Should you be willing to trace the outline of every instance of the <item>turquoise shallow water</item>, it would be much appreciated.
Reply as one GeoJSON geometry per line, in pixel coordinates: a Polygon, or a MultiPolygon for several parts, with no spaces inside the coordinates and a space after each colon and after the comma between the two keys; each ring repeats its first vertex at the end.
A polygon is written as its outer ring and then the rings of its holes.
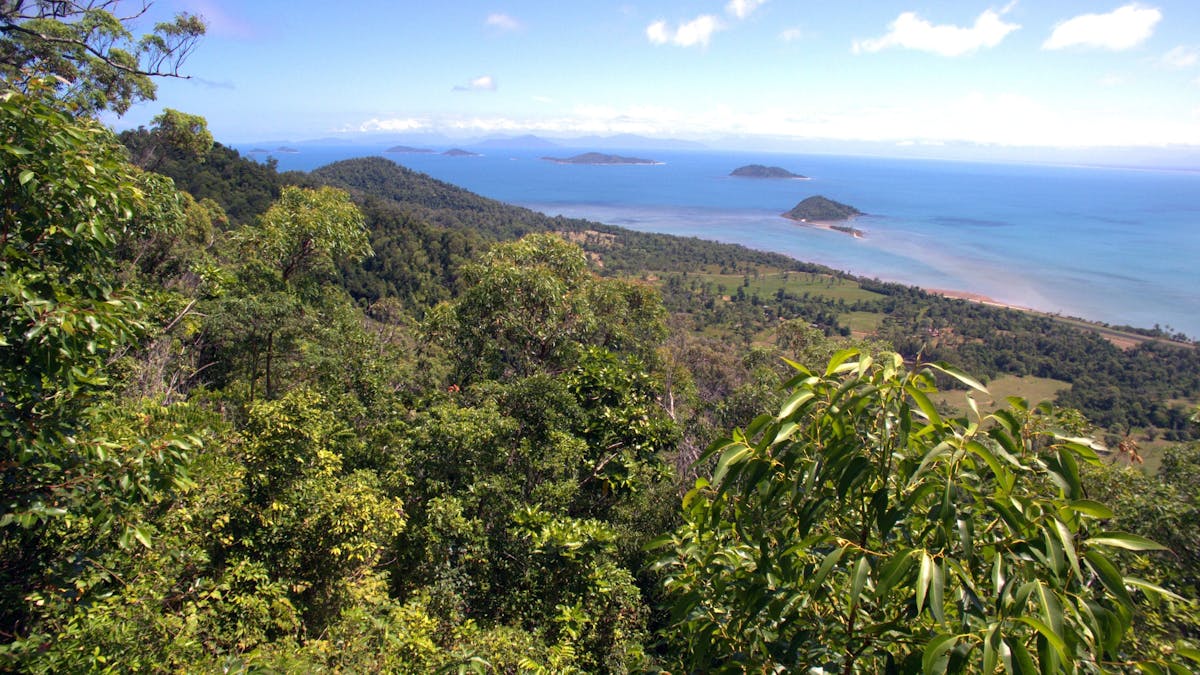
{"type": "MultiPolygon", "coordinates": [[[[538,159],[543,154],[566,156],[586,150],[556,148],[551,151],[486,150],[483,157],[448,157],[437,154],[384,155],[403,165],[492,198],[555,214],[585,218],[638,230],[694,236],[779,252],[861,275],[917,285],[982,293],[1003,302],[1105,322],[1148,327],[1157,324],[1200,337],[1200,172],[950,162],[813,155],[746,154],[714,152],[618,151],[663,162],[652,166],[589,166],[556,164],[538,159]],[[865,240],[798,225],[777,215],[814,193],[850,204],[867,213],[854,224],[867,233],[865,240]],[[812,178],[806,181],[729,178],[730,170],[750,162],[777,165],[812,178]]],[[[382,153],[375,147],[300,146],[300,153],[278,155],[280,169],[308,170],[338,159],[382,153]]]]}

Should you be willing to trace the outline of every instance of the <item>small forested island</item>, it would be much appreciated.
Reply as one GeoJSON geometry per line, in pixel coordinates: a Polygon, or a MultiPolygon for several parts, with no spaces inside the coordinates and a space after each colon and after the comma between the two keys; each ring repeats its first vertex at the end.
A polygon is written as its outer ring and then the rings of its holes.
{"type": "Polygon", "coordinates": [[[435,152],[433,150],[425,148],[419,148],[401,145],[397,145],[389,148],[383,151],[389,153],[426,154],[435,152]]]}
{"type": "Polygon", "coordinates": [[[782,214],[786,218],[809,223],[816,222],[830,222],[843,221],[864,214],[856,208],[833,200],[820,195],[816,195],[803,200],[789,211],[782,214]]]}
{"type": "Polygon", "coordinates": [[[778,166],[769,166],[758,164],[753,164],[740,167],[731,172],[730,176],[747,178],[766,179],[794,179],[809,180],[807,176],[796,174],[778,166]]]}
{"type": "Polygon", "coordinates": [[[481,154],[457,148],[452,148],[440,154],[445,156],[456,157],[477,157],[481,154]]]}
{"type": "Polygon", "coordinates": [[[286,146],[281,146],[276,149],[276,152],[285,153],[297,153],[301,152],[298,149],[286,146]]]}
{"type": "Polygon", "coordinates": [[[653,160],[594,152],[589,152],[566,158],[542,157],[543,160],[564,164],[622,165],[651,165],[661,163],[653,160]]]}

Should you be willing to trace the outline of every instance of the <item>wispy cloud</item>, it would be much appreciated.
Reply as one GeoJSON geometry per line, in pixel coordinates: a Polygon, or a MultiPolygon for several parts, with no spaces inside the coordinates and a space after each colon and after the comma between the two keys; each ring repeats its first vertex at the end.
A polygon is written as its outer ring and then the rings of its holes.
{"type": "Polygon", "coordinates": [[[650,42],[657,45],[670,44],[683,47],[701,46],[705,48],[709,45],[712,35],[724,27],[718,18],[712,15],[702,15],[673,29],[663,20],[653,22],[646,29],[646,35],[650,42]]]}
{"type": "Polygon", "coordinates": [[[933,53],[949,57],[961,56],[981,49],[995,47],[1010,33],[1020,28],[1018,24],[1004,22],[1002,15],[1012,7],[1012,3],[1000,11],[990,9],[983,12],[969,28],[946,24],[936,25],[912,12],[903,12],[890,24],[888,33],[879,38],[860,40],[853,42],[853,53],[874,52],[896,47],[933,53]]]}
{"type": "Polygon", "coordinates": [[[750,15],[756,9],[770,0],[730,0],[726,6],[726,12],[739,19],[744,19],[750,15]]]}
{"type": "Polygon", "coordinates": [[[490,75],[483,75],[472,79],[466,85],[457,85],[452,88],[452,91],[494,91],[498,88],[495,78],[490,75]]]}
{"type": "MultiPolygon", "coordinates": [[[[192,0],[186,4],[187,10],[202,17],[207,24],[207,34],[211,36],[239,39],[253,39],[261,36],[262,31],[247,20],[228,10],[224,5],[229,4],[215,0],[192,0]]],[[[239,3],[232,3],[235,7],[239,3]]]]}
{"type": "Polygon", "coordinates": [[[1200,63],[1200,49],[1188,46],[1177,46],[1164,54],[1159,60],[1159,64],[1167,68],[1180,69],[1190,68],[1200,63]]]}
{"type": "Polygon", "coordinates": [[[522,26],[521,22],[514,18],[504,13],[492,13],[487,18],[485,23],[489,26],[504,31],[512,31],[519,30],[522,26]]]}
{"type": "Polygon", "coordinates": [[[229,80],[223,80],[217,81],[196,76],[192,76],[188,81],[210,89],[237,90],[236,84],[229,80]]]}
{"type": "Polygon", "coordinates": [[[1110,73],[1100,78],[1099,83],[1101,86],[1108,87],[1113,87],[1125,84],[1127,79],[1121,75],[1110,73]]]}
{"type": "Polygon", "coordinates": [[[782,40],[786,42],[791,42],[803,39],[806,35],[805,30],[801,27],[797,26],[784,29],[780,32],[779,37],[782,40]]]}
{"type": "Polygon", "coordinates": [[[1051,35],[1042,45],[1042,49],[1053,50],[1075,47],[1087,47],[1117,51],[1130,49],[1142,43],[1152,35],[1155,27],[1162,20],[1162,11],[1133,2],[1105,14],[1083,14],[1064,21],[1056,25],[1051,35]]]}

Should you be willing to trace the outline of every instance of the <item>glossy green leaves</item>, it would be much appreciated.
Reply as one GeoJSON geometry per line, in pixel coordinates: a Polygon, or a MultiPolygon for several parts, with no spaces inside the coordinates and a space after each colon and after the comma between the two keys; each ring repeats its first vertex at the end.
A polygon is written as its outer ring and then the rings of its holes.
{"type": "Polygon", "coordinates": [[[884,671],[906,663],[929,672],[1078,672],[1132,657],[1121,649],[1135,598],[1115,561],[1115,550],[1138,552],[1160,547],[1139,536],[1102,530],[1100,520],[1111,515],[1103,505],[1086,499],[1079,466],[1098,460],[1090,441],[1055,435],[1055,411],[1017,401],[1010,409],[976,423],[944,417],[932,402],[934,374],[946,375],[968,386],[982,388],[973,378],[944,363],[908,370],[894,354],[871,358],[850,350],[836,354],[820,376],[799,367],[778,416],[760,418],[710,448],[704,460],[714,461],[711,485],[701,482],[688,497],[684,525],[672,536],[673,552],[657,565],[674,600],[675,634],[693,670],[732,669],[801,671],[806,669],[884,671]]]}

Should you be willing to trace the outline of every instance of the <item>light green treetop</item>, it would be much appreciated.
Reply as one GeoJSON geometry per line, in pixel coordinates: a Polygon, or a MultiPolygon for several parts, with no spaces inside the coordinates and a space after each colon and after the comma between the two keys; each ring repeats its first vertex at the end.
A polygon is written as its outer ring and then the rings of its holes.
{"type": "Polygon", "coordinates": [[[122,115],[135,102],[154,99],[156,88],[152,77],[181,77],[179,69],[206,30],[203,20],[196,16],[180,13],[173,21],[158,23],[151,33],[136,39],[127,26],[145,13],[151,2],[136,2],[133,9],[124,8],[120,0],[7,0],[0,3],[0,76],[8,85],[25,90],[33,78],[51,78],[58,82],[58,96],[81,114],[91,114],[108,109],[122,115]]]}

